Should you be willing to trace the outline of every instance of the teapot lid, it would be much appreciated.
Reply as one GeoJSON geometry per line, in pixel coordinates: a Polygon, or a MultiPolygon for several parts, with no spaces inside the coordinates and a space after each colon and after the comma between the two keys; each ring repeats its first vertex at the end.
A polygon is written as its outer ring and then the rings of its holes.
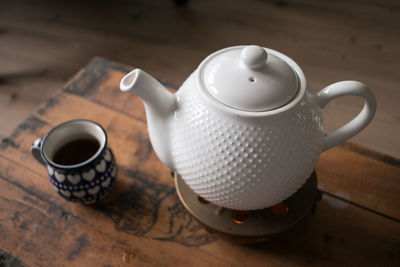
{"type": "Polygon", "coordinates": [[[273,50],[252,45],[250,46],[237,46],[221,50],[211,55],[200,65],[199,70],[203,84],[211,95],[220,102],[232,108],[245,111],[259,112],[272,110],[283,106],[291,101],[297,93],[298,89],[299,81],[295,71],[290,66],[280,55],[280,53],[273,50]]]}

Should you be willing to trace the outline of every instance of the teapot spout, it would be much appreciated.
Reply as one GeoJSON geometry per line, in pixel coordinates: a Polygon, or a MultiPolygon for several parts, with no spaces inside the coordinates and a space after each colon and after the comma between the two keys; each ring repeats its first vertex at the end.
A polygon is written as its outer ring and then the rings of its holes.
{"type": "Polygon", "coordinates": [[[169,113],[176,109],[176,100],[174,94],[170,93],[163,85],[150,75],[141,69],[137,68],[129,73],[121,80],[120,87],[121,91],[128,92],[135,94],[141,97],[145,104],[149,105],[153,111],[162,114],[169,113]]]}
{"type": "Polygon", "coordinates": [[[177,100],[175,95],[171,93],[159,82],[149,74],[140,69],[135,69],[129,73],[121,80],[120,85],[121,91],[136,94],[143,100],[146,113],[149,136],[154,150],[161,161],[168,167],[174,171],[174,167],[170,145],[170,124],[174,113],[177,108],[177,100]]]}

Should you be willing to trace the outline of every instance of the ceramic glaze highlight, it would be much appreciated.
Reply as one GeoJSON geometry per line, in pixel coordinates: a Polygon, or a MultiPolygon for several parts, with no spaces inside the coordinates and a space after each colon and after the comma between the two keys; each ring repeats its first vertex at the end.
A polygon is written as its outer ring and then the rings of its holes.
{"type": "Polygon", "coordinates": [[[121,80],[120,87],[122,91],[130,92],[141,97],[145,105],[149,134],[154,150],[162,162],[170,168],[177,171],[190,188],[206,200],[223,207],[238,210],[250,210],[261,209],[277,204],[294,194],[306,181],[313,171],[320,153],[352,137],[368,125],[374,115],[376,108],[375,97],[366,85],[355,81],[343,81],[330,85],[316,94],[310,89],[300,67],[290,58],[274,50],[255,46],[237,46],[220,50],[207,57],[184,83],[175,95],[171,93],[161,84],[144,71],[136,69],[129,73],[121,80]],[[345,95],[361,96],[365,101],[362,111],[348,123],[332,133],[324,135],[321,118],[321,111],[327,103],[336,98],[345,95]]]}

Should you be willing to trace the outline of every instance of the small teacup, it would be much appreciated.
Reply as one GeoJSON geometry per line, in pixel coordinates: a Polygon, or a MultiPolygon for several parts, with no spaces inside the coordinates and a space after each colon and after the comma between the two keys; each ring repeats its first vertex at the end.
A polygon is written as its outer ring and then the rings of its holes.
{"type": "Polygon", "coordinates": [[[98,124],[92,121],[86,120],[73,120],[61,124],[53,128],[43,139],[39,138],[32,145],[30,150],[35,159],[42,164],[47,167],[48,174],[52,185],[59,195],[69,201],[80,202],[86,204],[93,203],[102,198],[109,192],[113,184],[117,174],[117,168],[113,154],[110,148],[107,147],[107,136],[105,130],[98,124]]]}

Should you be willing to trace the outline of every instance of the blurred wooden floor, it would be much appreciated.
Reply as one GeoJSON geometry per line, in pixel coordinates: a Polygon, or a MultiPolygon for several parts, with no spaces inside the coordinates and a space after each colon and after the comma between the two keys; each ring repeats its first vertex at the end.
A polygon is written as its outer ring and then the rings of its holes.
{"type": "MultiPolygon", "coordinates": [[[[101,56],[116,61],[140,67],[162,80],[167,80],[178,85],[194,70],[204,57],[216,50],[232,45],[247,44],[256,44],[279,50],[292,58],[302,67],[309,82],[316,91],[336,81],[350,79],[359,80],[367,84],[375,93],[378,101],[378,110],[374,120],[368,128],[350,140],[367,147],[400,158],[400,2],[393,0],[348,0],[335,1],[301,0],[244,1],[234,0],[190,0],[186,6],[175,7],[172,0],[120,0],[108,1],[74,0],[42,1],[16,0],[10,1],[0,0],[0,139],[7,137],[18,124],[65,83],[74,74],[95,56],[101,56]]],[[[324,115],[326,131],[333,130],[354,116],[363,104],[358,98],[349,97],[332,102],[327,108],[324,115]]]]}

